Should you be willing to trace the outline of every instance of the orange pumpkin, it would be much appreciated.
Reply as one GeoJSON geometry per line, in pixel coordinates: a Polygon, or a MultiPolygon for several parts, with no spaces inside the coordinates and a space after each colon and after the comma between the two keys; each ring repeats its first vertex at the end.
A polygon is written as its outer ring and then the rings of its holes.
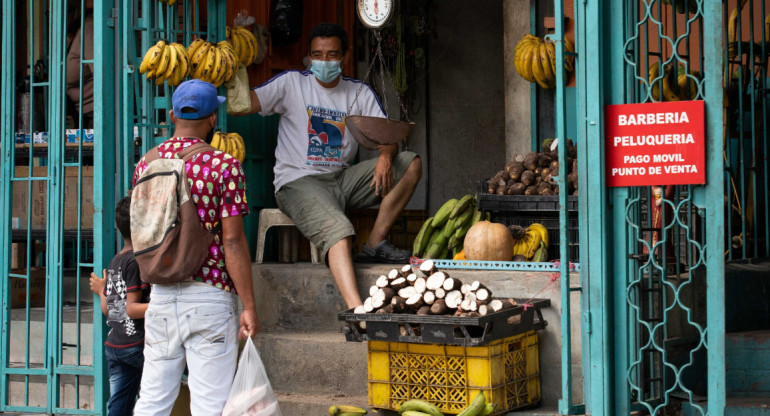
{"type": "Polygon", "coordinates": [[[505,225],[498,223],[492,223],[488,221],[480,221],[473,225],[468,231],[465,237],[463,246],[464,248],[465,257],[469,260],[498,261],[510,261],[512,257],[513,245],[513,239],[509,230],[505,225]]]}
{"type": "Polygon", "coordinates": [[[453,260],[467,260],[465,256],[465,254],[464,250],[462,250],[456,254],[453,258],[453,260]]]}

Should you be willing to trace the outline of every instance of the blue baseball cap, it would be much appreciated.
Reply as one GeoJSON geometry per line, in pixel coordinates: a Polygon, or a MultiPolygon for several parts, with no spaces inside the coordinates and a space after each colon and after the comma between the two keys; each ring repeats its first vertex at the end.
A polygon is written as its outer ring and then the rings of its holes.
{"type": "Polygon", "coordinates": [[[185,119],[199,119],[211,115],[226,99],[226,97],[218,96],[216,87],[212,84],[198,79],[193,79],[181,83],[176,89],[172,97],[172,104],[175,117],[185,119]],[[196,110],[193,112],[182,112],[186,108],[190,108],[196,110]]]}

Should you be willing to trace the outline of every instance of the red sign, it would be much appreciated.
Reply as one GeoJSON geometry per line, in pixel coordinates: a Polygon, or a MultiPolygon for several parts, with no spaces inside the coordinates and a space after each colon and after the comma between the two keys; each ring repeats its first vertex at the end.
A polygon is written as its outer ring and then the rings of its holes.
{"type": "Polygon", "coordinates": [[[668,102],[642,104],[608,105],[605,109],[606,162],[608,186],[616,187],[631,186],[701,184],[705,184],[705,122],[704,101],[692,101],[668,102]]]}

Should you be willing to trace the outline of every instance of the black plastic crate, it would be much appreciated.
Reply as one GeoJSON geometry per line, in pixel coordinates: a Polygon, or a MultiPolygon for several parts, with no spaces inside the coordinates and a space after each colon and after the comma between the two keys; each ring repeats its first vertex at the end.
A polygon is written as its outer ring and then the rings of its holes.
{"type": "Polygon", "coordinates": [[[468,346],[483,346],[495,340],[527,332],[534,329],[544,329],[547,323],[542,317],[541,308],[550,307],[550,299],[532,299],[526,308],[521,304],[526,303],[528,299],[515,299],[519,306],[479,317],[465,317],[441,315],[418,315],[410,313],[394,314],[379,314],[375,313],[357,314],[351,309],[338,313],[338,320],[347,322],[349,329],[346,334],[346,340],[354,342],[369,341],[382,341],[416,343],[445,344],[468,346]],[[366,322],[366,331],[360,331],[357,322],[366,322]],[[407,335],[401,335],[402,328],[406,329],[407,335]],[[520,318],[508,321],[516,316],[520,318]]]}
{"type": "MultiPolygon", "coordinates": [[[[560,239],[559,230],[560,224],[559,211],[549,213],[541,212],[536,215],[530,212],[492,212],[492,220],[506,225],[517,225],[526,227],[533,223],[539,223],[546,227],[548,231],[549,240],[548,253],[548,261],[560,259],[560,239]]],[[[570,213],[568,222],[569,244],[569,257],[571,262],[576,263],[579,261],[579,238],[578,219],[576,213],[570,213]]]]}
{"type": "MultiPolygon", "coordinates": [[[[477,197],[478,205],[478,209],[482,211],[501,212],[534,212],[555,211],[558,216],[559,206],[559,195],[547,196],[507,195],[488,194],[486,181],[479,182],[479,191],[477,197]]],[[[577,212],[578,208],[578,197],[570,195],[567,198],[568,211],[577,212]]]]}

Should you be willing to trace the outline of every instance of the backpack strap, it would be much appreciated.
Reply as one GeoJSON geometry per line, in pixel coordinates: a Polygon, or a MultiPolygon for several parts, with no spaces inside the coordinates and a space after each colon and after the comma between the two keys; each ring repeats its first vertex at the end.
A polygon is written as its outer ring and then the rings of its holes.
{"type": "Polygon", "coordinates": [[[204,142],[198,142],[178,152],[178,157],[182,159],[186,162],[199,153],[211,150],[217,150],[208,144],[204,142]]]}

